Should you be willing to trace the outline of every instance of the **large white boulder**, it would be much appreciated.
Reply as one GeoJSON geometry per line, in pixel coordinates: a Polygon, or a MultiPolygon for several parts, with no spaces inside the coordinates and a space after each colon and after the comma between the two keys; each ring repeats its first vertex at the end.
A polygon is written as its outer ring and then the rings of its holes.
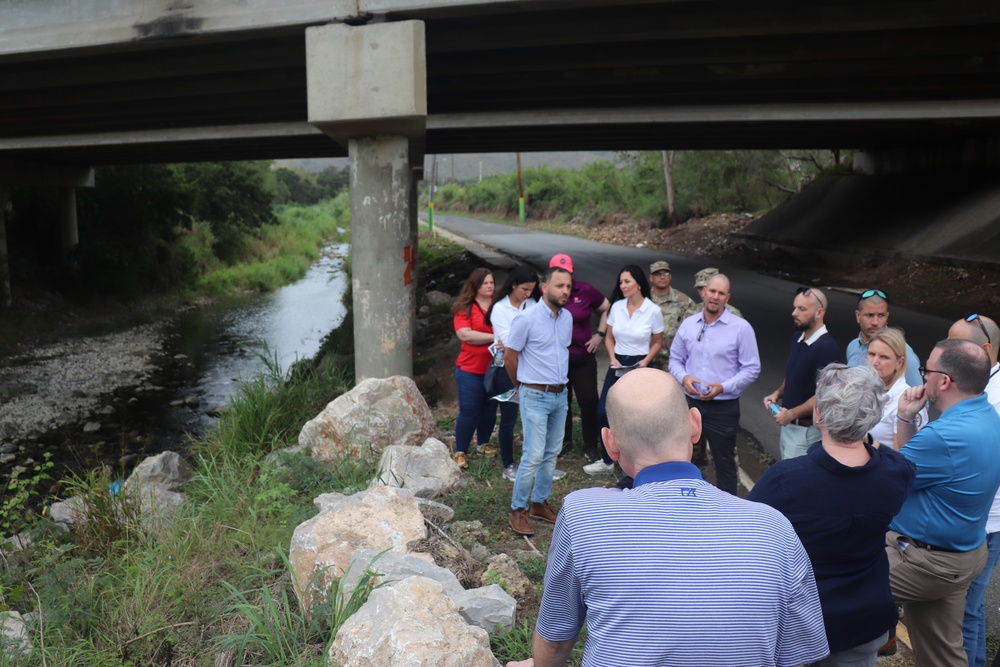
{"type": "Polygon", "coordinates": [[[412,576],[392,585],[374,590],[365,604],[341,626],[330,649],[328,662],[345,667],[492,667],[497,664],[491,652],[488,633],[481,628],[468,625],[459,614],[456,607],[440,583],[424,577],[412,576]]]}
{"type": "Polygon", "coordinates": [[[301,603],[306,610],[324,600],[326,593],[333,581],[344,575],[356,550],[366,548],[379,552],[387,550],[399,553],[408,552],[409,542],[426,538],[426,527],[416,499],[411,491],[380,486],[349,496],[338,494],[323,494],[314,501],[321,513],[296,527],[292,537],[289,555],[295,589],[301,603]]]}
{"type": "Polygon", "coordinates": [[[461,470],[453,460],[449,448],[439,440],[429,437],[420,447],[401,445],[392,445],[383,450],[376,477],[371,483],[372,486],[383,485],[411,490],[419,497],[430,498],[439,496],[454,488],[461,479],[461,470]]]}
{"type": "Polygon", "coordinates": [[[346,456],[361,456],[381,453],[388,445],[405,445],[418,446],[437,433],[437,424],[418,388],[410,377],[395,376],[385,379],[369,378],[328,404],[319,415],[305,424],[299,435],[299,444],[310,448],[313,458],[322,461],[336,460],[346,456]]]}

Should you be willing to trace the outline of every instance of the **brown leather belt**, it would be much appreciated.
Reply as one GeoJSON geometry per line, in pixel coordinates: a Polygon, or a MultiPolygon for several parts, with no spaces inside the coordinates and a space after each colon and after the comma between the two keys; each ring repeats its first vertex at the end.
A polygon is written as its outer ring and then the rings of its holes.
{"type": "Polygon", "coordinates": [[[812,418],[799,418],[791,421],[790,424],[797,425],[803,427],[810,427],[814,424],[812,418]]]}
{"type": "Polygon", "coordinates": [[[521,386],[549,393],[561,393],[565,388],[565,384],[554,385],[536,384],[522,383],[521,386]]]}
{"type": "Polygon", "coordinates": [[[902,535],[903,539],[909,540],[910,543],[919,548],[932,551],[936,551],[952,553],[959,553],[957,550],[936,546],[911,538],[902,535]]]}

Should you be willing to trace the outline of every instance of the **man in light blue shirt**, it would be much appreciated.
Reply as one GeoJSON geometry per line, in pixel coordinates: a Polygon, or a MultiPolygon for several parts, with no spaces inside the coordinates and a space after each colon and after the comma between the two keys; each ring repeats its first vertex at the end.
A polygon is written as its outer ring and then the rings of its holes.
{"type": "MultiPolygon", "coordinates": [[[[889,317],[889,298],[884,291],[877,289],[864,290],[860,296],[856,312],[856,318],[860,328],[860,336],[852,341],[847,345],[845,356],[847,366],[859,366],[867,363],[867,350],[870,337],[887,326],[889,317]]],[[[907,366],[905,375],[906,383],[912,387],[920,386],[922,382],[919,372],[919,359],[908,343],[906,349],[907,366]]]]}
{"type": "Polygon", "coordinates": [[[551,267],[543,274],[541,285],[542,298],[536,305],[512,321],[504,355],[505,367],[518,392],[523,430],[523,449],[514,484],[509,523],[516,533],[527,536],[534,535],[528,516],[552,523],[556,521],[557,511],[548,505],[547,499],[550,493],[556,461],[562,447],[567,409],[566,385],[568,381],[569,348],[572,338],[573,317],[563,307],[568,301],[572,283],[571,274],[563,268],[551,267]]]}
{"type": "Polygon", "coordinates": [[[669,371],[683,387],[689,406],[698,408],[702,416],[704,430],[713,455],[718,487],[734,495],[737,491],[737,476],[735,460],[735,449],[740,417],[739,396],[760,374],[760,360],[755,334],[751,325],[745,320],[735,316],[726,309],[730,294],[730,282],[724,274],[718,274],[711,278],[704,291],[705,299],[703,311],[684,320],[680,326],[670,348],[669,371]]]}
{"type": "Polygon", "coordinates": [[[895,601],[902,604],[913,643],[917,667],[968,664],[963,644],[962,623],[968,586],[982,570],[987,560],[986,524],[990,507],[1000,484],[1000,417],[983,392],[989,380],[990,360],[985,350],[969,340],[948,339],[938,342],[921,372],[926,384],[905,389],[898,402],[896,443],[902,455],[915,465],[916,477],[913,487],[886,536],[886,551],[890,567],[890,584],[895,601]],[[929,403],[941,410],[941,417],[916,431],[916,413],[929,403]]]}

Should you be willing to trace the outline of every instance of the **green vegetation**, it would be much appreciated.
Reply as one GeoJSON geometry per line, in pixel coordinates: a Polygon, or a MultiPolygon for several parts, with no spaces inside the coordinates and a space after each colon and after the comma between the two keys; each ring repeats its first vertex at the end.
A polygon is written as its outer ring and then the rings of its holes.
{"type": "MultiPolygon", "coordinates": [[[[675,217],[681,219],[707,213],[758,212],[772,208],[799,190],[799,183],[812,179],[824,169],[838,169],[840,164],[828,150],[803,156],[779,151],[682,151],[675,153],[672,170],[677,200],[675,217]]],[[[621,153],[617,163],[597,160],[577,170],[540,168],[529,168],[524,171],[525,200],[529,215],[535,219],[555,218],[595,223],[610,216],[620,215],[649,220],[661,226],[669,223],[663,158],[660,152],[621,153]]],[[[449,183],[437,188],[434,205],[441,210],[462,210],[493,213],[508,218],[518,214],[518,190],[516,173],[489,176],[478,183],[463,184],[449,183]]]]}

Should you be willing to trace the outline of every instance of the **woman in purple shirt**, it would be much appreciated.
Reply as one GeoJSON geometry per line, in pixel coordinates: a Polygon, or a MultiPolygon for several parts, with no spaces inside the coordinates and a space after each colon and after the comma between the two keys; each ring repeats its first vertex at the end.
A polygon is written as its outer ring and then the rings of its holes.
{"type": "MultiPolygon", "coordinates": [[[[601,292],[589,284],[574,278],[569,299],[564,307],[573,317],[572,341],[569,347],[568,396],[569,406],[561,455],[573,451],[572,428],[572,407],[574,392],[580,408],[582,435],[584,451],[590,462],[599,459],[597,409],[599,398],[597,387],[597,365],[595,353],[606,335],[606,324],[610,303],[601,292]],[[596,333],[592,330],[592,316],[595,311],[601,314],[596,333]]],[[[573,274],[572,258],[565,254],[556,254],[550,261],[549,266],[562,268],[573,274]]]]}

